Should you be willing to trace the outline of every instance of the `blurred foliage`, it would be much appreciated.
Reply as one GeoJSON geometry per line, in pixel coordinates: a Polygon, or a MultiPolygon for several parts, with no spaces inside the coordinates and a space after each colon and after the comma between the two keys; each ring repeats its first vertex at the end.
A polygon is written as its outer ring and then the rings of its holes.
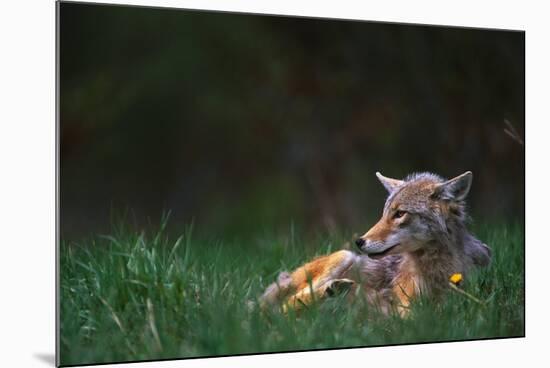
{"type": "Polygon", "coordinates": [[[450,177],[472,169],[475,178],[469,203],[477,216],[524,219],[524,149],[503,132],[505,118],[511,122],[522,136],[524,132],[524,32],[517,32],[363,22],[66,3],[60,3],[61,224],[62,237],[106,230],[112,209],[132,209],[132,220],[139,224],[159,217],[163,210],[172,209],[173,224],[195,221],[197,231],[221,235],[251,236],[265,228],[286,229],[292,223],[313,231],[343,227],[361,233],[379,214],[386,194],[373,175],[378,170],[388,176],[402,177],[413,171],[431,171],[450,177]]]}

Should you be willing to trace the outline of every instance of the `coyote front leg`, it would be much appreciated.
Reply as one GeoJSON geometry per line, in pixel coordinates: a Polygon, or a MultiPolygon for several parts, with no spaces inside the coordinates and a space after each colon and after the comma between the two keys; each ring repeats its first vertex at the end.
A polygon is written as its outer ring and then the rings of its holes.
{"type": "Polygon", "coordinates": [[[349,273],[350,269],[354,266],[357,256],[350,251],[342,250],[326,256],[319,257],[299,268],[290,274],[284,272],[279,275],[277,283],[270,285],[262,297],[260,303],[263,306],[272,305],[278,302],[283,304],[283,310],[288,310],[288,308],[299,309],[310,304],[315,300],[322,299],[348,289],[354,284],[354,281],[346,278],[349,273]]]}
{"type": "Polygon", "coordinates": [[[321,300],[328,297],[332,297],[338,295],[342,295],[351,290],[356,283],[352,279],[343,278],[341,279],[331,279],[320,285],[314,286],[312,285],[304,288],[288,298],[287,302],[283,306],[283,311],[288,311],[288,308],[298,310],[311,304],[316,300],[321,300]]]}

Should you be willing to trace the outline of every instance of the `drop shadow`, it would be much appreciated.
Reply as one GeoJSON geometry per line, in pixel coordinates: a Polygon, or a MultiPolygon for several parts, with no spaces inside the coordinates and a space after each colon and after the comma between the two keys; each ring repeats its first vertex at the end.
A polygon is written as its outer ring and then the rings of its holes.
{"type": "Polygon", "coordinates": [[[51,366],[55,367],[55,354],[45,353],[34,353],[33,355],[36,359],[41,361],[51,366]]]}

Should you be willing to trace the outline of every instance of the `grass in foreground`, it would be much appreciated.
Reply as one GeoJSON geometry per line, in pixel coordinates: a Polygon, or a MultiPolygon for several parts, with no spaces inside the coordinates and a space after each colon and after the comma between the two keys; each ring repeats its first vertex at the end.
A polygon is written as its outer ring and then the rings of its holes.
{"type": "Polygon", "coordinates": [[[374,319],[365,304],[345,304],[337,298],[310,308],[299,316],[274,313],[265,314],[247,309],[246,300],[255,300],[282,269],[292,269],[315,255],[337,250],[346,239],[334,235],[319,242],[314,254],[292,235],[290,239],[257,241],[252,244],[236,244],[205,242],[194,239],[189,226],[177,240],[170,240],[163,232],[163,227],[155,234],[143,234],[121,231],[77,244],[62,244],[60,253],[61,365],[270,352],[437,341],[519,336],[524,335],[524,238],[522,226],[506,226],[482,227],[474,233],[493,248],[493,261],[490,267],[470,276],[464,290],[487,302],[485,307],[451,291],[443,303],[437,305],[425,299],[414,303],[411,318],[404,320],[395,317],[374,319]]]}

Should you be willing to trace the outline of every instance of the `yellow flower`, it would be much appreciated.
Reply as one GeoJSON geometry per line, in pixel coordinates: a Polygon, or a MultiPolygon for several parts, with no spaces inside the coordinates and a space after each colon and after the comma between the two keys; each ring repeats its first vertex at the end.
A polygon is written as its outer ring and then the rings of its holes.
{"type": "Polygon", "coordinates": [[[458,284],[462,281],[463,277],[461,273],[455,273],[450,277],[450,281],[454,284],[456,285],[458,284]]]}

